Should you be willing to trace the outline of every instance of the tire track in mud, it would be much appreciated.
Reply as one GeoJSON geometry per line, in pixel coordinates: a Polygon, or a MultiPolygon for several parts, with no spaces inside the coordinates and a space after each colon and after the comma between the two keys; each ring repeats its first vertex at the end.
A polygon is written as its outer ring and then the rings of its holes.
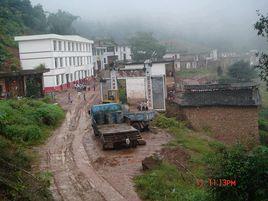
{"type": "Polygon", "coordinates": [[[100,176],[97,173],[91,164],[83,145],[82,141],[84,136],[89,130],[90,121],[87,112],[88,107],[100,99],[95,92],[89,96],[90,101],[87,102],[78,97],[68,109],[65,120],[61,126],[55,130],[54,135],[49,140],[44,147],[42,147],[40,152],[42,157],[40,167],[41,170],[46,170],[52,172],[53,178],[51,189],[55,200],[86,201],[120,201],[126,200],[118,191],[113,188],[113,186],[100,176]]]}

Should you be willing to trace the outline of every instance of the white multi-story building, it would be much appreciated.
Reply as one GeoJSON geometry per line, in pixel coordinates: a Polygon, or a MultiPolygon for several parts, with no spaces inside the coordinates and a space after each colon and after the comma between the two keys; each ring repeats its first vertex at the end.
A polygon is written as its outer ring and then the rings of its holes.
{"type": "Polygon", "coordinates": [[[131,48],[127,46],[116,46],[115,49],[115,54],[118,58],[119,61],[130,61],[132,59],[131,56],[131,48]]]}
{"type": "Polygon", "coordinates": [[[92,49],[93,41],[76,35],[66,35],[47,34],[43,35],[19,36],[15,37],[15,41],[18,41],[19,47],[19,52],[22,70],[33,69],[38,68],[38,66],[43,65],[51,71],[44,73],[44,91],[47,92],[64,89],[70,87],[74,83],[82,80],[88,77],[93,75],[93,58],[92,49]]]}
{"type": "Polygon", "coordinates": [[[127,46],[120,46],[116,44],[108,44],[110,45],[103,44],[99,44],[94,46],[94,61],[96,69],[97,70],[104,69],[106,65],[116,60],[117,61],[122,61],[126,62],[127,61],[131,61],[132,57],[131,56],[131,48],[127,46]]]}

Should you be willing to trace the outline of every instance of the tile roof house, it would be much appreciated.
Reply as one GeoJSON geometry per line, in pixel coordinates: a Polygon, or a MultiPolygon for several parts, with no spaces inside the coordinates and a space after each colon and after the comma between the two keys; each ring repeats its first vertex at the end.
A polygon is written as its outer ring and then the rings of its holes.
{"type": "Polygon", "coordinates": [[[261,104],[261,99],[257,85],[253,83],[242,83],[238,84],[223,84],[201,85],[186,85],[185,90],[181,97],[181,99],[178,103],[180,114],[189,121],[194,129],[204,131],[209,131],[212,136],[228,144],[233,144],[239,142],[251,147],[258,143],[259,139],[258,130],[258,109],[261,104]]]}

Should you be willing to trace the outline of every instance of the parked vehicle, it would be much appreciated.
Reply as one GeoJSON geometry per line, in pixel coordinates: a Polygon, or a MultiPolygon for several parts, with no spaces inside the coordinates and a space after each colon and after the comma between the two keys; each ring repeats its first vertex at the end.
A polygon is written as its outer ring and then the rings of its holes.
{"type": "Polygon", "coordinates": [[[155,112],[154,110],[150,111],[146,111],[132,112],[128,112],[124,113],[124,116],[129,120],[131,125],[135,128],[141,132],[149,129],[149,122],[154,118],[156,113],[155,112]]]}
{"type": "Polygon", "coordinates": [[[112,103],[107,104],[95,105],[91,107],[90,112],[91,117],[92,121],[92,125],[94,132],[95,136],[99,137],[102,143],[103,149],[110,149],[118,147],[116,146],[124,145],[129,147],[133,147],[135,148],[138,144],[138,140],[141,140],[140,132],[132,126],[131,126],[129,121],[125,118],[122,110],[122,106],[120,104],[112,103]]]}

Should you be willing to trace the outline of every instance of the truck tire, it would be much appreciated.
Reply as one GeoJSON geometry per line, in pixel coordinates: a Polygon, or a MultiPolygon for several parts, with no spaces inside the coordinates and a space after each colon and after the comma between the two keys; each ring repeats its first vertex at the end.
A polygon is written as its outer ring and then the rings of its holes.
{"type": "Polygon", "coordinates": [[[142,129],[142,128],[139,122],[134,122],[130,125],[132,126],[139,131],[143,130],[142,129]]]}
{"type": "Polygon", "coordinates": [[[136,148],[138,143],[137,144],[137,140],[133,140],[131,144],[132,148],[136,148]]]}
{"type": "Polygon", "coordinates": [[[107,150],[107,148],[106,144],[103,144],[102,146],[103,150],[107,150]]]}

